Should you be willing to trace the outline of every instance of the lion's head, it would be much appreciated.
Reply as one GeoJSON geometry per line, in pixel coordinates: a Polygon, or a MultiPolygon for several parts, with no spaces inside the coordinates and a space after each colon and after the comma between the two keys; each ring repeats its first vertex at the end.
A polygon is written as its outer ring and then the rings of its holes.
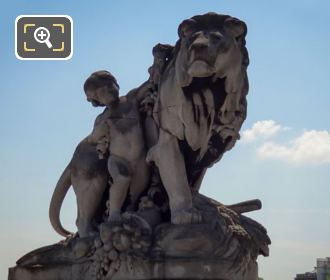
{"type": "Polygon", "coordinates": [[[186,86],[190,83],[192,78],[197,77],[207,77],[215,74],[221,78],[227,76],[229,72],[235,70],[232,68],[241,68],[243,64],[246,68],[247,60],[247,53],[244,47],[245,43],[245,37],[247,30],[245,23],[237,19],[224,15],[209,13],[204,15],[196,16],[182,22],[179,27],[178,30],[180,40],[178,41],[180,52],[178,55],[177,64],[181,67],[181,72],[186,74],[182,82],[182,86],[186,86]]]}
{"type": "Polygon", "coordinates": [[[182,22],[178,29],[179,39],[176,45],[175,50],[176,61],[175,63],[177,78],[181,87],[186,87],[190,85],[195,78],[203,78],[208,77],[214,81],[217,79],[224,79],[225,92],[227,96],[221,109],[221,118],[223,123],[228,123],[233,122],[235,117],[240,116],[245,118],[245,108],[246,104],[245,99],[248,89],[248,84],[246,70],[249,62],[247,50],[245,46],[245,38],[247,31],[245,23],[235,18],[225,15],[221,15],[213,13],[195,16],[182,22]]]}

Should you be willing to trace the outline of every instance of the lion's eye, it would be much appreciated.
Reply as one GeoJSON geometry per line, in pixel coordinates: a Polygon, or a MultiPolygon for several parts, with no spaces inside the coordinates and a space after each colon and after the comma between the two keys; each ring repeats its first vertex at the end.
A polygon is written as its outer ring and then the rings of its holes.
{"type": "Polygon", "coordinates": [[[190,37],[190,39],[194,40],[195,39],[203,33],[200,31],[198,32],[193,33],[190,37]]]}
{"type": "Polygon", "coordinates": [[[210,32],[210,37],[213,39],[219,40],[223,38],[222,34],[219,32],[210,32]]]}

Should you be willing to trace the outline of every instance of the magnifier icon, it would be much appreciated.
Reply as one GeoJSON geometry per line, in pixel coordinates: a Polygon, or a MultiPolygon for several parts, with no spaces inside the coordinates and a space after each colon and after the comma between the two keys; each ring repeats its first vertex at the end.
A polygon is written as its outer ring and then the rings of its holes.
{"type": "Polygon", "coordinates": [[[39,43],[44,43],[46,44],[48,48],[52,48],[52,45],[49,39],[50,38],[50,34],[49,30],[45,27],[38,27],[34,32],[34,39],[39,43]]]}

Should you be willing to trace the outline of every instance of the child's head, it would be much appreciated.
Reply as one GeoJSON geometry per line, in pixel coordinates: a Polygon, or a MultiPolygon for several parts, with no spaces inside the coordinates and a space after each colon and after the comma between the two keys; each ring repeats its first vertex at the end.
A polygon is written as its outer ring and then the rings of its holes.
{"type": "Polygon", "coordinates": [[[98,71],[91,74],[89,78],[85,81],[84,88],[85,93],[87,98],[87,101],[91,102],[95,106],[110,106],[118,101],[119,97],[119,86],[114,76],[108,71],[102,70],[103,71],[98,71]]]}

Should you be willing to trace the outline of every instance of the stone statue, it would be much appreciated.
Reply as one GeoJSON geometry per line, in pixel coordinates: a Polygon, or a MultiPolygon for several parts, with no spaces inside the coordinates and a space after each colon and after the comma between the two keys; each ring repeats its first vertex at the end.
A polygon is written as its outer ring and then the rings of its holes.
{"type": "Polygon", "coordinates": [[[157,144],[148,152],[148,161],[154,161],[159,170],[162,181],[169,197],[172,219],[172,223],[176,224],[197,223],[201,221],[201,215],[192,206],[191,189],[198,190],[206,168],[220,159],[224,152],[233,146],[238,137],[238,132],[245,118],[246,112],[247,77],[246,72],[248,57],[245,44],[246,25],[242,22],[228,16],[220,16],[213,13],[206,16],[196,16],[181,23],[179,27],[179,40],[176,44],[172,57],[165,70],[159,85],[157,102],[154,111],[155,120],[159,127],[159,138],[157,144]]]}
{"type": "Polygon", "coordinates": [[[115,78],[107,71],[98,71],[90,76],[85,83],[84,88],[88,101],[95,106],[107,106],[104,112],[98,116],[95,122],[93,132],[79,144],[68,167],[64,171],[55,189],[50,206],[50,221],[56,231],[66,237],[70,235],[69,231],[63,229],[59,219],[61,205],[68,189],[72,183],[77,199],[78,211],[77,224],[79,236],[83,237],[95,234],[95,225],[101,217],[96,217],[103,195],[108,185],[109,174],[111,178],[111,196],[114,203],[110,203],[111,213],[108,218],[113,219],[118,215],[126,195],[128,186],[133,185],[131,196],[133,206],[146,185],[149,178],[145,157],[146,149],[143,141],[142,130],[139,124],[139,112],[136,104],[149,90],[150,83],[145,83],[140,87],[133,90],[126,96],[119,99],[119,86],[115,78]],[[108,160],[109,173],[107,172],[104,157],[111,145],[110,156],[108,160]],[[135,149],[129,150],[124,147],[129,144],[135,149]],[[133,172],[137,165],[139,165],[139,173],[133,172]],[[110,146],[110,129],[113,136],[110,146]],[[134,184],[130,184],[131,179],[135,180],[134,184]],[[132,152],[131,154],[127,154],[128,150],[132,152]],[[137,178],[132,178],[133,174],[137,178]],[[122,112],[124,107],[126,111],[122,112]],[[130,157],[129,160],[124,158],[130,157]],[[121,176],[122,172],[125,176],[121,176]]]}
{"type": "Polygon", "coordinates": [[[88,140],[91,143],[97,144],[97,149],[101,154],[101,160],[105,152],[109,152],[108,161],[108,169],[111,179],[111,183],[109,201],[109,221],[120,220],[121,209],[125,201],[129,189],[130,198],[131,202],[130,209],[134,211],[138,200],[143,192],[146,188],[149,180],[149,168],[146,162],[146,148],[142,126],[140,121],[139,106],[141,101],[150,91],[152,85],[148,82],[144,83],[138,88],[131,91],[125,96],[119,98],[119,94],[118,87],[114,86],[112,82],[115,78],[108,72],[95,72],[87,80],[85,84],[85,89],[88,99],[96,100],[101,104],[107,106],[107,118],[95,127],[88,140]],[[102,102],[102,99],[109,99],[109,102],[102,102]]]}
{"type": "Polygon", "coordinates": [[[104,112],[97,117],[91,134],[80,142],[70,162],[57,183],[50,205],[50,220],[55,230],[67,238],[62,242],[32,251],[18,260],[17,265],[9,270],[9,280],[46,279],[57,280],[182,279],[258,280],[257,255],[268,256],[270,240],[264,227],[241,213],[261,209],[261,203],[258,199],[230,205],[225,205],[198,193],[207,169],[220,160],[225,152],[231,149],[239,138],[239,131],[246,116],[248,81],[246,72],[249,61],[245,41],[247,29],[245,23],[230,16],[210,13],[196,16],[182,22],[178,28],[179,38],[175,45],[157,44],[153,49],[154,63],[149,69],[150,77],[145,83],[119,98],[119,86],[114,76],[108,71],[96,71],[85,81],[84,90],[88,101],[95,106],[106,106],[104,112]],[[78,207],[77,234],[71,234],[61,226],[59,217],[61,205],[67,190],[72,185],[76,194],[78,207]]]}

